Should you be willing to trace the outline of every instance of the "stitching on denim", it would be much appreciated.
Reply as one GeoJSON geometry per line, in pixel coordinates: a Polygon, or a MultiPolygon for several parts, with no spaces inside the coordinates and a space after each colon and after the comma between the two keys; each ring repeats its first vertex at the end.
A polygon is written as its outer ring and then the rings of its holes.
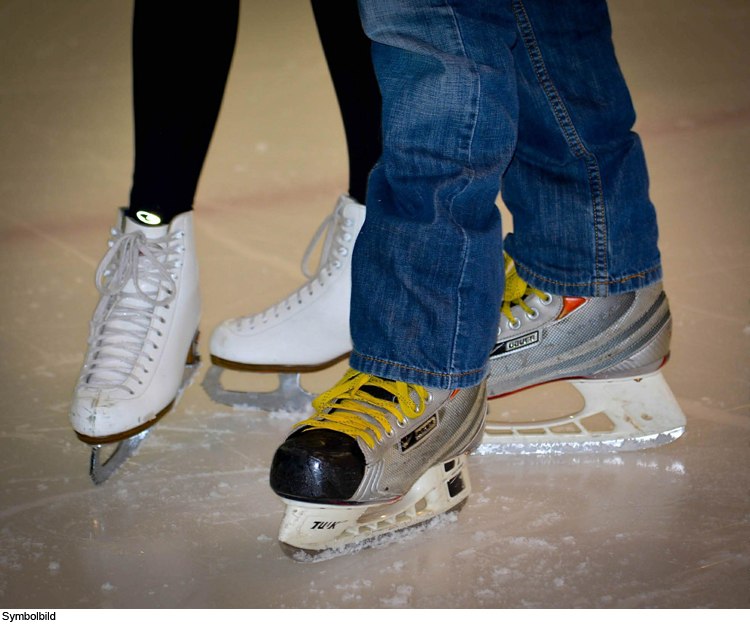
{"type": "MultiPolygon", "coordinates": [[[[464,280],[468,258],[468,238],[465,230],[456,220],[452,212],[452,205],[456,198],[467,189],[474,179],[475,172],[472,168],[468,168],[468,178],[462,189],[452,196],[449,207],[451,220],[459,230],[463,239],[461,268],[456,293],[457,308],[455,318],[455,329],[451,345],[450,362],[451,369],[455,368],[461,324],[462,305],[460,289],[464,280]]],[[[450,11],[455,32],[464,58],[472,63],[477,88],[472,111],[474,114],[468,146],[467,166],[471,166],[474,139],[479,118],[479,105],[481,101],[481,78],[476,63],[468,57],[460,26],[455,11],[449,1],[444,4],[450,11]]]]}
{"type": "Polygon", "coordinates": [[[432,372],[418,368],[416,368],[377,358],[363,355],[354,350],[352,353],[360,358],[396,367],[430,375],[444,377],[455,378],[484,372],[484,368],[457,374],[432,372]]]}
{"type": "MultiPolygon", "coordinates": [[[[572,287],[585,287],[593,284],[599,288],[600,284],[596,282],[590,283],[570,283],[557,281],[541,276],[514,260],[515,266],[527,272],[537,279],[550,283],[572,287]]],[[[608,286],[616,283],[621,283],[634,278],[643,278],[648,274],[661,268],[661,264],[640,273],[621,278],[622,279],[609,280],[603,284],[608,286]]]]}
{"type": "Polygon", "coordinates": [[[550,102],[553,111],[574,155],[583,159],[589,178],[594,215],[595,237],[596,287],[605,286],[605,293],[609,276],[606,250],[607,242],[607,234],[603,187],[596,157],[587,150],[576,130],[561,98],[548,73],[525,8],[521,0],[512,0],[513,9],[521,35],[538,79],[550,102]],[[602,257],[603,253],[603,263],[604,277],[601,276],[602,257]],[[602,243],[603,249],[599,250],[602,243]]]}

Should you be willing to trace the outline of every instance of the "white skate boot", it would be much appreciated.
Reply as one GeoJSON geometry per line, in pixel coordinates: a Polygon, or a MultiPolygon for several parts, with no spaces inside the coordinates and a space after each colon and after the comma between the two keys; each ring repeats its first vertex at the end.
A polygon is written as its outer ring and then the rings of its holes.
{"type": "MultiPolygon", "coordinates": [[[[501,399],[517,391],[560,380],[568,381],[579,393],[584,406],[570,415],[529,422],[498,421],[490,412],[483,442],[476,452],[483,454],[532,454],[603,451],[624,451],[656,446],[670,442],[681,436],[685,428],[685,417],[659,370],[668,360],[672,323],[668,302],[660,283],[633,292],[606,297],[580,298],[550,295],[527,286],[520,278],[511,259],[506,256],[506,288],[497,342],[491,356],[487,384],[489,397],[501,399]]],[[[537,401],[557,400],[543,394],[537,401]]]]}
{"type": "Polygon", "coordinates": [[[381,536],[425,522],[442,513],[459,508],[469,495],[471,488],[464,455],[478,443],[482,435],[486,411],[486,384],[460,390],[438,390],[385,379],[349,370],[337,384],[314,401],[316,415],[299,423],[275,453],[270,472],[270,485],[287,505],[279,536],[281,544],[295,560],[326,559],[384,540],[381,536]]]}
{"type": "Polygon", "coordinates": [[[274,306],[261,313],[225,321],[214,330],[209,345],[213,365],[204,378],[203,385],[209,395],[219,403],[272,411],[301,411],[309,409],[313,396],[301,388],[299,374],[328,368],[347,357],[351,349],[349,325],[349,308],[351,293],[351,255],[354,244],[365,218],[365,207],[343,194],[339,199],[334,211],[317,230],[303,258],[302,269],[308,280],[303,286],[274,306]],[[226,369],[280,374],[280,387],[272,392],[235,392],[224,389],[221,384],[221,373],[226,369]],[[314,273],[308,270],[309,258],[315,247],[324,236],[324,243],[318,268],[314,273]]]}
{"type": "Polygon", "coordinates": [[[92,446],[91,477],[98,484],[109,478],[121,464],[134,453],[150,427],[175,404],[197,361],[197,339],[201,309],[192,211],[176,216],[168,226],[144,226],[120,213],[110,246],[96,273],[96,285],[102,295],[90,325],[89,347],[74,394],[70,410],[70,420],[78,438],[92,446]],[[117,448],[105,463],[99,461],[100,446],[117,442],[117,448]]]}

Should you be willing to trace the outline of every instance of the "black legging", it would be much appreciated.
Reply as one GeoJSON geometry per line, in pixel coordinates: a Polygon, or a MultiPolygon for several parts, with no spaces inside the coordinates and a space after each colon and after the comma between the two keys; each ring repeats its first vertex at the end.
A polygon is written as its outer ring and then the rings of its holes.
{"type": "MultiPolygon", "coordinates": [[[[239,14],[239,2],[213,2],[208,9],[197,3],[184,3],[175,11],[174,3],[155,0],[135,1],[133,32],[133,67],[135,142],[135,164],[130,201],[130,211],[144,210],[159,213],[165,223],[175,215],[191,209],[199,178],[218,115],[235,46],[239,14]]],[[[311,0],[322,44],[338,99],[345,130],[349,157],[349,194],[364,204],[368,174],[382,150],[380,127],[381,99],[371,60],[369,40],[362,31],[356,2],[333,3],[328,0],[311,0]]]]}

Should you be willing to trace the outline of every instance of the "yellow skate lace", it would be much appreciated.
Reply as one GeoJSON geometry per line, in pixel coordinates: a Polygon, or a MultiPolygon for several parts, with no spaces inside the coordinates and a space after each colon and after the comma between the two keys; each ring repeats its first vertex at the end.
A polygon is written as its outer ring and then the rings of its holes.
{"type": "Polygon", "coordinates": [[[383,435],[376,423],[389,435],[393,428],[385,412],[390,413],[400,422],[404,421],[403,415],[413,419],[422,413],[430,397],[429,392],[423,387],[398,381],[388,380],[349,369],[341,380],[332,388],[315,399],[312,404],[317,413],[310,418],[297,424],[295,428],[310,427],[334,430],[362,440],[372,449],[383,435]],[[394,396],[396,401],[376,397],[366,391],[365,386],[381,388],[394,396]],[[419,405],[412,397],[412,389],[419,398],[419,405]]]}
{"type": "Polygon", "coordinates": [[[511,324],[517,325],[517,319],[512,315],[511,308],[514,305],[519,305],[529,316],[534,315],[534,312],[524,300],[530,294],[534,294],[546,302],[550,298],[549,295],[531,286],[522,280],[516,269],[514,261],[505,253],[505,289],[501,311],[511,324]]]}

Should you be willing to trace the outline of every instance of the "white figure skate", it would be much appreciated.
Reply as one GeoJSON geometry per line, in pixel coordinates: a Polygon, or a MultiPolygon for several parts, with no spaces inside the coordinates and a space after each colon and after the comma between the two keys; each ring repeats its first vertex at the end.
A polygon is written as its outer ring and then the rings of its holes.
{"type": "Polygon", "coordinates": [[[309,279],[303,286],[274,306],[261,313],[225,321],[214,330],[209,345],[213,365],[204,378],[203,387],[215,401],[233,406],[265,410],[298,412],[309,410],[313,397],[300,386],[300,374],[326,369],[346,358],[350,354],[349,308],[351,293],[351,259],[352,249],[365,218],[365,208],[346,195],[341,195],[333,213],[320,225],[307,249],[302,262],[302,271],[309,279]],[[236,392],[225,389],[220,382],[224,369],[279,374],[280,386],[273,392],[236,392]],[[318,268],[313,272],[309,271],[309,258],[322,237],[324,242],[318,268]]]}
{"type": "Polygon", "coordinates": [[[167,227],[142,225],[120,213],[110,246],[96,273],[96,285],[102,295],[90,325],[89,347],[74,394],[70,410],[70,420],[78,438],[92,446],[90,476],[97,485],[107,479],[135,452],[150,428],[175,404],[197,365],[197,341],[201,308],[192,211],[177,216],[167,227]],[[105,463],[100,460],[101,445],[117,444],[116,450],[105,463]]]}
{"type": "Polygon", "coordinates": [[[387,380],[350,370],[338,384],[314,401],[316,415],[298,424],[274,455],[270,475],[271,488],[285,501],[286,509],[279,536],[280,541],[294,560],[327,559],[382,539],[384,535],[431,520],[438,515],[458,508],[469,495],[471,487],[464,455],[478,444],[482,434],[486,410],[485,384],[462,390],[427,390],[423,387],[387,380]]]}
{"type": "Polygon", "coordinates": [[[519,278],[512,260],[506,257],[506,290],[497,343],[491,355],[487,389],[490,398],[501,398],[520,390],[559,380],[569,381],[583,398],[584,407],[574,414],[537,422],[515,423],[488,420],[482,445],[476,451],[481,454],[548,454],[635,450],[665,444],[684,434],[686,420],[660,371],[668,359],[671,333],[671,318],[668,302],[660,283],[634,292],[598,298],[578,298],[549,295],[529,287],[519,278]]]}

